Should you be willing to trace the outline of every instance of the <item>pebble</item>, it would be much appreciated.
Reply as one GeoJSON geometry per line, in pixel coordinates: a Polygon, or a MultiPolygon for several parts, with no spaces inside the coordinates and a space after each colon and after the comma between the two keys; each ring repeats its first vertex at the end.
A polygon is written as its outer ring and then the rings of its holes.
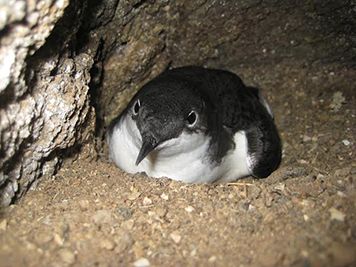
{"type": "Polygon", "coordinates": [[[279,191],[283,191],[282,192],[285,190],[285,184],[283,183],[279,183],[273,187],[275,188],[274,189],[279,191]]]}
{"type": "Polygon", "coordinates": [[[347,216],[342,212],[333,207],[329,209],[330,214],[331,216],[331,220],[335,220],[343,222],[345,220],[345,216],[347,216]]]}
{"type": "Polygon", "coordinates": [[[132,216],[133,212],[130,208],[124,207],[119,207],[117,210],[120,215],[126,220],[130,219],[132,216]]]}
{"type": "Polygon", "coordinates": [[[211,263],[212,263],[216,261],[216,256],[212,255],[214,256],[212,256],[207,260],[211,263]]]}
{"type": "Polygon", "coordinates": [[[63,262],[64,262],[68,264],[73,264],[75,261],[75,255],[71,250],[67,249],[63,249],[59,251],[59,255],[63,262]]]}
{"type": "Polygon", "coordinates": [[[106,239],[104,239],[100,241],[100,247],[107,250],[113,250],[115,248],[115,244],[112,240],[106,239]]]}
{"type": "Polygon", "coordinates": [[[194,211],[194,207],[190,206],[187,206],[185,209],[186,212],[190,213],[194,211]]]}
{"type": "Polygon", "coordinates": [[[170,235],[171,239],[177,244],[180,243],[181,239],[181,236],[176,232],[172,232],[170,235]]]}
{"type": "Polygon", "coordinates": [[[132,192],[128,197],[128,199],[132,201],[137,199],[141,194],[140,192],[132,192]]]}
{"type": "Polygon", "coordinates": [[[303,135],[303,142],[308,142],[312,140],[312,137],[305,135],[303,135]]]}
{"type": "Polygon", "coordinates": [[[144,197],[143,201],[143,205],[146,206],[148,206],[152,204],[152,200],[150,198],[146,197],[144,197]]]}
{"type": "Polygon", "coordinates": [[[163,193],[159,196],[164,200],[168,200],[169,198],[169,196],[167,194],[163,193]]]}
{"type": "Polygon", "coordinates": [[[63,246],[64,242],[64,238],[57,233],[54,234],[54,238],[55,244],[56,242],[59,246],[63,246]]]}
{"type": "Polygon", "coordinates": [[[146,267],[150,266],[150,261],[149,263],[148,259],[144,258],[141,258],[137,260],[132,264],[136,267],[146,267]]]}
{"type": "Polygon", "coordinates": [[[351,143],[349,140],[345,139],[343,141],[342,139],[342,143],[346,146],[349,146],[351,143]]]}

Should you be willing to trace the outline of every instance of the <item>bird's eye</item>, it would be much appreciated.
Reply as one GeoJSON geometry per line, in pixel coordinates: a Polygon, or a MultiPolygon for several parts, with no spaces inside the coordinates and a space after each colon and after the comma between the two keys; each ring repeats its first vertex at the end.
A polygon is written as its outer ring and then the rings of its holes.
{"type": "Polygon", "coordinates": [[[193,126],[196,123],[197,119],[197,115],[195,111],[191,111],[188,115],[188,117],[186,119],[188,123],[189,126],[193,126]]]}
{"type": "Polygon", "coordinates": [[[137,115],[141,106],[140,100],[137,100],[134,105],[133,108],[133,114],[136,115],[137,115]]]}

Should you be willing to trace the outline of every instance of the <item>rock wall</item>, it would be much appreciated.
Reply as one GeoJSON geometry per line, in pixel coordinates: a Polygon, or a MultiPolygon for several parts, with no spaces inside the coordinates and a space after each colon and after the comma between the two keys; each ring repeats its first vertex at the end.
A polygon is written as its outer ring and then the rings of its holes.
{"type": "Polygon", "coordinates": [[[0,11],[2,20],[0,26],[1,33],[0,64],[0,158],[0,205],[7,205],[16,198],[20,197],[42,174],[52,174],[59,165],[62,157],[61,151],[71,147],[82,139],[83,126],[88,122],[90,111],[89,98],[88,94],[90,77],[89,71],[93,63],[93,56],[86,52],[74,54],[70,46],[77,29],[76,22],[79,26],[85,2],[60,0],[54,1],[14,1],[0,1],[0,11]]]}
{"type": "Polygon", "coordinates": [[[132,94],[144,83],[168,67],[193,64],[227,68],[262,65],[272,67],[282,61],[298,62],[312,64],[317,61],[339,62],[351,67],[355,67],[356,19],[356,1],[314,1],[310,2],[262,0],[231,1],[199,0],[195,1],[183,0],[172,1],[118,0],[97,1],[93,0],[0,0],[0,205],[5,206],[16,200],[43,175],[52,175],[60,166],[63,158],[75,154],[87,143],[93,143],[94,137],[102,137],[108,123],[125,105],[132,94]]]}

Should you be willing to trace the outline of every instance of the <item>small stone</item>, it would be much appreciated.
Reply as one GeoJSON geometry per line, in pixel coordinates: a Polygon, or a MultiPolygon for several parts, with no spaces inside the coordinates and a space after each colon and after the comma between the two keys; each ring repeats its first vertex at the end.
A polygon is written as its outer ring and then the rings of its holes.
{"type": "Polygon", "coordinates": [[[190,213],[194,211],[195,210],[194,207],[190,206],[187,206],[185,209],[186,212],[190,213]]]}
{"type": "Polygon", "coordinates": [[[346,146],[349,146],[351,143],[349,140],[345,139],[343,141],[342,139],[342,143],[346,146]]]}
{"type": "Polygon", "coordinates": [[[6,231],[7,227],[7,220],[5,219],[1,221],[0,224],[0,230],[5,231],[6,231]]]}
{"type": "Polygon", "coordinates": [[[212,256],[207,260],[211,263],[212,263],[216,261],[216,256],[212,255],[214,256],[212,256]]]}
{"type": "Polygon", "coordinates": [[[172,232],[170,235],[171,239],[177,244],[180,243],[181,239],[181,236],[176,232],[172,232]]]}
{"type": "Polygon", "coordinates": [[[345,220],[345,216],[347,216],[342,212],[333,207],[329,209],[330,214],[331,216],[331,220],[335,220],[343,222],[345,220]]]}
{"type": "Polygon", "coordinates": [[[306,160],[302,159],[298,160],[298,163],[303,164],[308,164],[308,162],[306,160]]]}
{"type": "Polygon", "coordinates": [[[137,260],[132,264],[136,267],[146,267],[150,266],[150,261],[149,263],[148,259],[144,258],[141,258],[137,260]]]}
{"type": "Polygon", "coordinates": [[[71,251],[68,249],[63,249],[59,251],[59,255],[63,262],[67,263],[68,264],[73,264],[75,261],[75,254],[71,251]]]}
{"type": "Polygon", "coordinates": [[[102,241],[101,239],[100,246],[102,248],[108,250],[113,250],[115,247],[115,243],[111,240],[107,239],[103,239],[102,241]]]}
{"type": "Polygon", "coordinates": [[[128,199],[132,201],[137,199],[141,194],[142,193],[135,191],[137,192],[132,192],[128,197],[128,199]]]}
{"type": "Polygon", "coordinates": [[[167,194],[163,193],[159,196],[164,200],[168,200],[169,198],[169,196],[167,194]]]}
{"type": "Polygon", "coordinates": [[[308,222],[306,221],[309,221],[309,216],[305,214],[303,215],[304,221],[308,222]]]}
{"type": "Polygon", "coordinates": [[[316,175],[318,176],[316,177],[318,180],[323,179],[326,177],[322,174],[320,173],[316,175]]]}
{"type": "Polygon", "coordinates": [[[93,220],[95,224],[100,225],[104,224],[108,224],[112,223],[112,219],[113,220],[111,211],[107,210],[97,210],[93,216],[92,215],[92,220],[93,220]]]}
{"type": "Polygon", "coordinates": [[[312,140],[313,139],[309,136],[305,135],[303,135],[303,142],[308,142],[312,140]]]}
{"type": "Polygon", "coordinates": [[[126,207],[119,207],[117,210],[120,215],[126,220],[130,219],[131,218],[133,213],[131,209],[126,207]]]}
{"type": "Polygon", "coordinates": [[[143,201],[143,205],[146,206],[148,206],[152,204],[152,200],[150,198],[146,197],[144,197],[143,201]]]}
{"type": "Polygon", "coordinates": [[[283,183],[278,183],[274,188],[275,190],[282,191],[282,193],[285,189],[285,184],[283,183]]]}
{"type": "Polygon", "coordinates": [[[64,242],[64,238],[57,233],[54,234],[54,238],[55,244],[56,242],[59,246],[63,246],[64,242]]]}

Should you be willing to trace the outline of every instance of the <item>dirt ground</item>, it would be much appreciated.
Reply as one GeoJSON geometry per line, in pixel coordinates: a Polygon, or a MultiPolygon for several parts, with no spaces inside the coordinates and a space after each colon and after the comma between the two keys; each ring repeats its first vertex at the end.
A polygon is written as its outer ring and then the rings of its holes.
{"type": "Polygon", "coordinates": [[[0,266],[242,266],[291,266],[296,267],[321,266],[356,266],[356,164],[355,160],[356,70],[336,65],[277,64],[268,68],[264,66],[251,68],[240,66],[233,70],[242,75],[247,84],[261,86],[273,109],[283,142],[283,163],[277,171],[266,179],[258,180],[247,178],[231,184],[195,185],[185,184],[165,179],[154,179],[139,175],[131,176],[123,173],[104,158],[94,159],[88,149],[75,159],[68,160],[58,174],[51,178],[44,179],[19,202],[2,211],[0,219],[0,266]]]}

